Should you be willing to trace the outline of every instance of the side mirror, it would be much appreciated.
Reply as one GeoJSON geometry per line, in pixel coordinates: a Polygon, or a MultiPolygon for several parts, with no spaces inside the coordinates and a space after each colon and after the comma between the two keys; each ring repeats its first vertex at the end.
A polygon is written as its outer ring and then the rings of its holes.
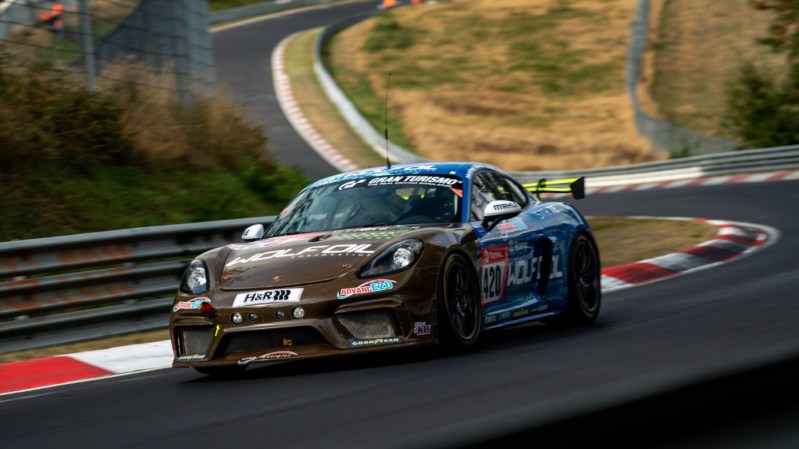
{"type": "Polygon", "coordinates": [[[501,221],[518,215],[522,209],[520,205],[512,201],[501,200],[497,200],[489,203],[484,210],[484,218],[481,225],[488,231],[490,231],[501,221]]]}
{"type": "Polygon", "coordinates": [[[244,230],[241,236],[242,240],[246,242],[250,242],[254,241],[259,240],[264,237],[265,231],[265,227],[261,224],[256,224],[248,227],[244,230]]]}

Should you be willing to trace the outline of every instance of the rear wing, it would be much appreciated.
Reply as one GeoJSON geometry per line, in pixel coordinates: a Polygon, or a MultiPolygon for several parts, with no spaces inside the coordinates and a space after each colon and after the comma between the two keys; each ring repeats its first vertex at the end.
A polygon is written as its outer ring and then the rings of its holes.
{"type": "Polygon", "coordinates": [[[540,193],[570,193],[574,199],[581,199],[585,197],[585,180],[583,176],[578,178],[551,180],[541,179],[534,183],[523,184],[524,188],[532,193],[536,198],[540,200],[540,193]]]}

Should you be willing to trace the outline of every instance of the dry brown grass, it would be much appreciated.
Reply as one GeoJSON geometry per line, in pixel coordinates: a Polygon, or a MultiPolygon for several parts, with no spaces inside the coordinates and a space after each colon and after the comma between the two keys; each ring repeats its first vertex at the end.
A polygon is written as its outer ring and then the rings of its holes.
{"type": "Polygon", "coordinates": [[[344,32],[334,49],[335,64],[368,76],[374,92],[384,91],[386,72],[394,72],[390,102],[393,113],[401,115],[405,133],[421,155],[434,160],[466,160],[487,162],[509,170],[535,170],[572,169],[633,163],[657,159],[635,130],[630,103],[623,86],[623,70],[635,2],[620,0],[567,1],[555,0],[475,0],[450,2],[413,8],[403,8],[392,12],[403,26],[417,31],[414,45],[397,51],[370,52],[363,50],[374,23],[367,21],[344,32]],[[565,68],[561,79],[576,78],[575,83],[561,82],[565,89],[553,92],[549,87],[561,74],[549,74],[538,68],[518,67],[536,63],[517,51],[520,46],[536,53],[545,62],[558,61],[561,56],[577,58],[576,67],[597,66],[596,80],[591,80],[593,73],[570,73],[565,68]],[[519,27],[518,19],[531,23],[529,37],[503,36],[504,23],[519,27]],[[415,75],[407,73],[410,65],[423,81],[418,87],[407,81],[415,75]],[[565,6],[570,12],[559,15],[551,12],[565,6]],[[456,74],[444,74],[448,60],[456,74]],[[528,48],[541,43],[541,50],[528,48]]]}
{"type": "Polygon", "coordinates": [[[653,21],[659,19],[651,40],[652,58],[654,62],[654,76],[651,89],[654,99],[659,105],[659,110],[652,110],[663,118],[680,126],[712,135],[723,135],[719,120],[725,109],[726,87],[729,80],[735,77],[741,64],[746,61],[751,61],[761,68],[771,70],[776,74],[786,73],[784,56],[774,54],[766,47],[755,43],[756,39],[765,37],[772,17],[771,12],[759,12],[752,9],[746,0],[667,0],[664,5],[662,0],[657,0],[663,7],[659,16],[653,17],[653,21]]]}

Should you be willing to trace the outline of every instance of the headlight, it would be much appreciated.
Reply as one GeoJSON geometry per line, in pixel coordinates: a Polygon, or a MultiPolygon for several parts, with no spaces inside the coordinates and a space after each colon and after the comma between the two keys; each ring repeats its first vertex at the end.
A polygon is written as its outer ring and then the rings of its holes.
{"type": "Polygon", "coordinates": [[[389,247],[372,260],[360,273],[360,277],[365,277],[388,274],[404,270],[411,266],[420,256],[423,248],[423,244],[421,240],[415,239],[409,239],[393,245],[389,247]]]}
{"type": "Polygon", "coordinates": [[[209,288],[208,270],[204,260],[196,259],[191,262],[184,275],[180,286],[180,290],[185,293],[194,294],[199,294],[207,292],[209,288]]]}

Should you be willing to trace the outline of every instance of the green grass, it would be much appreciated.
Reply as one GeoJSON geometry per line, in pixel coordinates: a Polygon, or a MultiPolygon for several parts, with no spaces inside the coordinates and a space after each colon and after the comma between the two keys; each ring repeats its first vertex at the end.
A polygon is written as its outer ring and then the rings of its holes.
{"type": "MultiPolygon", "coordinates": [[[[344,67],[339,65],[331,65],[329,50],[325,49],[323,55],[332,76],[337,79],[340,88],[355,105],[361,114],[378,130],[382,130],[386,127],[385,102],[385,91],[381,94],[374,91],[370,82],[365,76],[348,70],[344,67]]],[[[410,151],[414,151],[413,145],[403,131],[401,119],[395,114],[388,114],[387,125],[391,141],[410,151]]],[[[330,45],[335,45],[336,37],[330,45]]],[[[392,82],[397,79],[392,74],[392,82]]]]}
{"type": "Polygon", "coordinates": [[[249,173],[234,173],[222,170],[160,170],[156,167],[141,168],[128,166],[109,165],[96,167],[87,175],[52,166],[40,170],[34,175],[2,179],[0,190],[0,207],[4,214],[0,227],[0,241],[4,241],[138,227],[217,220],[276,214],[306,181],[302,176],[287,170],[272,178],[286,188],[284,192],[277,191],[267,182],[258,182],[259,176],[249,173]]]}
{"type": "Polygon", "coordinates": [[[258,3],[265,3],[265,0],[209,0],[209,11],[216,11],[238,7],[245,6],[258,3]]]}

